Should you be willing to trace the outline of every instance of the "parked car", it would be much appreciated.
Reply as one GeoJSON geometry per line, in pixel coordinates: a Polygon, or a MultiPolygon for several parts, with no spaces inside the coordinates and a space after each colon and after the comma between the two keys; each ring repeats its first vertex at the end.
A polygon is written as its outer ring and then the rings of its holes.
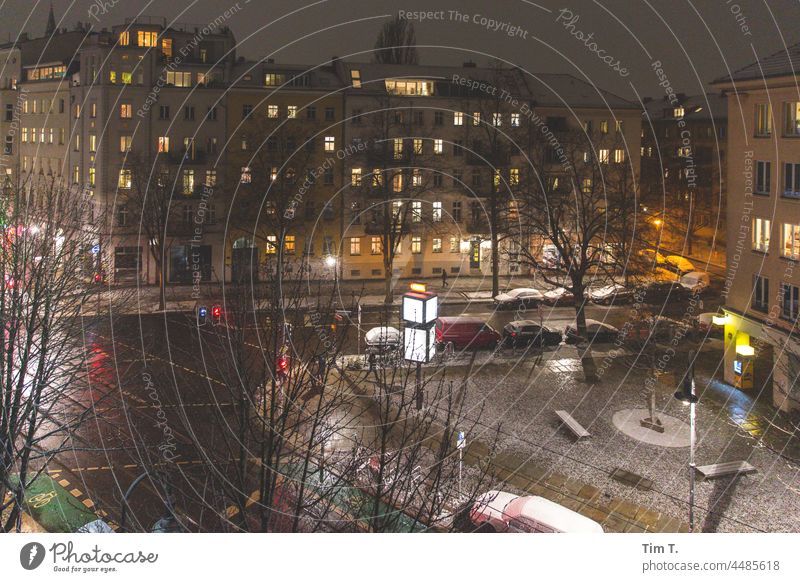
{"type": "Polygon", "coordinates": [[[679,283],[693,293],[703,293],[710,285],[710,277],[707,272],[699,271],[691,271],[691,272],[684,274],[680,279],[679,283]]]}
{"type": "Polygon", "coordinates": [[[667,342],[671,340],[679,334],[687,339],[692,339],[694,330],[691,326],[665,316],[657,315],[631,321],[626,327],[625,341],[630,341],[667,342]]]}
{"type": "Polygon", "coordinates": [[[622,304],[630,301],[633,297],[634,292],[620,284],[612,284],[601,287],[594,288],[589,290],[589,297],[592,302],[599,305],[622,304]]]}
{"type": "Polygon", "coordinates": [[[639,252],[640,256],[646,261],[652,264],[653,267],[660,267],[664,266],[666,262],[666,258],[662,254],[657,251],[653,249],[645,249],[639,252]]]}
{"type": "Polygon", "coordinates": [[[514,347],[528,345],[533,345],[538,347],[547,346],[552,346],[560,344],[562,340],[562,333],[559,331],[531,320],[518,320],[506,324],[503,329],[503,340],[505,344],[514,347]]]}
{"type": "Polygon", "coordinates": [[[677,281],[661,281],[651,283],[643,288],[640,293],[642,302],[652,304],[660,304],[669,301],[682,301],[688,298],[692,293],[677,281]]]}
{"type": "Polygon", "coordinates": [[[694,264],[684,257],[677,255],[670,255],[666,257],[666,267],[680,274],[691,272],[696,270],[694,264]]]}
{"type": "Polygon", "coordinates": [[[558,287],[543,293],[543,303],[552,306],[570,306],[574,305],[574,296],[571,291],[569,291],[561,287],[558,287]]]}
{"type": "Polygon", "coordinates": [[[394,352],[400,347],[402,339],[400,331],[393,327],[384,326],[380,327],[374,327],[365,333],[366,352],[369,354],[373,353],[377,355],[382,355],[394,352]]]}
{"type": "Polygon", "coordinates": [[[478,497],[470,511],[470,520],[476,527],[490,527],[494,532],[523,533],[604,533],[602,526],[589,518],[556,503],[539,496],[518,496],[507,492],[492,490],[478,497]]]}
{"type": "Polygon", "coordinates": [[[616,327],[593,319],[586,319],[587,337],[583,338],[578,334],[577,323],[573,323],[568,325],[565,330],[565,338],[567,343],[571,344],[575,344],[587,341],[594,343],[604,343],[613,342],[618,337],[619,331],[616,327]]]}
{"type": "Polygon", "coordinates": [[[436,340],[438,344],[446,344],[452,342],[455,348],[492,348],[498,345],[502,338],[499,333],[488,324],[478,317],[457,316],[455,317],[441,317],[437,319],[435,328],[436,340]]]}
{"type": "Polygon", "coordinates": [[[539,304],[543,299],[543,294],[539,290],[531,288],[517,288],[504,293],[498,294],[494,299],[496,306],[500,309],[512,309],[520,307],[533,307],[539,304]]]}

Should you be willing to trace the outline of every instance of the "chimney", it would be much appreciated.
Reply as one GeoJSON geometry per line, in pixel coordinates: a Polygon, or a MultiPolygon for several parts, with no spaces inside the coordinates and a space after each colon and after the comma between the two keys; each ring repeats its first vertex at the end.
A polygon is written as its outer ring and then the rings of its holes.
{"type": "Polygon", "coordinates": [[[20,34],[19,39],[21,41],[25,41],[29,40],[29,34],[26,32],[24,32],[20,34]]]}
{"type": "Polygon", "coordinates": [[[472,61],[467,61],[463,63],[463,67],[466,68],[476,68],[476,63],[472,61]]]}

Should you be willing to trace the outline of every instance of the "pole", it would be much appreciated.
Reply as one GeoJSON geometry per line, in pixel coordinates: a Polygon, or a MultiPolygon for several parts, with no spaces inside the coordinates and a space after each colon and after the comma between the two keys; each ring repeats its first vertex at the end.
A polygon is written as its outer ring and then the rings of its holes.
{"type": "Polygon", "coordinates": [[[463,447],[459,447],[459,472],[458,489],[458,493],[460,499],[462,495],[462,481],[463,459],[463,447]]]}
{"type": "MultiPolygon", "coordinates": [[[[690,404],[690,457],[689,461],[690,475],[689,517],[689,524],[690,532],[694,532],[694,509],[696,470],[695,455],[696,433],[696,404],[692,401],[690,404]]],[[[695,383],[693,375],[691,383],[693,397],[695,394],[695,383]]]]}
{"type": "Polygon", "coordinates": [[[416,383],[415,387],[416,399],[416,410],[422,410],[423,404],[422,381],[422,366],[421,362],[417,362],[416,367],[416,383]]]}

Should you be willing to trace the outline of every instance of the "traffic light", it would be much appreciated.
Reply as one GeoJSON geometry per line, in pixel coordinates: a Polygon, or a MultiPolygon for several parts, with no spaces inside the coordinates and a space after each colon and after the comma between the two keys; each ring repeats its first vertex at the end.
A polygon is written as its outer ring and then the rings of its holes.
{"type": "Polygon", "coordinates": [[[199,326],[205,325],[207,321],[208,313],[208,309],[204,306],[199,306],[197,310],[197,322],[199,326]]]}
{"type": "Polygon", "coordinates": [[[102,282],[102,274],[98,272],[94,274],[94,282],[97,284],[101,284],[102,282]]]}
{"type": "Polygon", "coordinates": [[[276,366],[276,372],[279,377],[286,377],[288,373],[289,367],[289,360],[286,355],[282,355],[277,359],[276,366]]]}
{"type": "Polygon", "coordinates": [[[221,307],[217,305],[214,305],[211,310],[213,322],[214,324],[218,324],[221,323],[222,311],[221,307]]]}

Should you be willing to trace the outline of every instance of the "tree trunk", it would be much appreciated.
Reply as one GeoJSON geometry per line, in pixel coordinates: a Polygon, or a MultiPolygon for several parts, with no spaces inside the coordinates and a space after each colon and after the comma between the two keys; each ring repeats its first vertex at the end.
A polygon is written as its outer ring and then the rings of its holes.
{"type": "Polygon", "coordinates": [[[583,291],[579,293],[574,293],[575,299],[576,321],[577,331],[579,336],[587,339],[587,348],[580,354],[581,358],[581,362],[586,382],[597,382],[596,366],[593,359],[587,333],[583,291]]]}
{"type": "Polygon", "coordinates": [[[385,286],[384,291],[384,303],[387,305],[391,305],[394,298],[392,280],[393,275],[392,268],[392,262],[386,254],[384,257],[384,282],[385,286]]]}
{"type": "Polygon", "coordinates": [[[496,297],[499,293],[499,238],[498,231],[499,227],[498,220],[497,195],[492,196],[491,210],[490,208],[491,216],[491,255],[492,285],[492,297],[496,297]]]}

